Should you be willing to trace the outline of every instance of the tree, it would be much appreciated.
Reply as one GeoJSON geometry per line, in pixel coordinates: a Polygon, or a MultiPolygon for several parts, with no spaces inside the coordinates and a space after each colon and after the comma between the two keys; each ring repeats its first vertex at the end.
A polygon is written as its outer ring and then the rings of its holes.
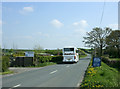
{"type": "Polygon", "coordinates": [[[40,50],[42,50],[42,47],[38,44],[36,45],[35,45],[33,49],[34,49],[35,54],[34,58],[35,56],[34,60],[34,64],[37,65],[38,63],[38,58],[39,60],[37,53],[40,53],[40,50]]]}
{"type": "Polygon", "coordinates": [[[35,45],[34,48],[33,48],[36,53],[43,49],[39,44],[37,45],[35,45]]]}
{"type": "Polygon", "coordinates": [[[39,45],[35,45],[33,49],[36,50],[42,50],[42,47],[39,45]]]}
{"type": "Polygon", "coordinates": [[[111,32],[109,36],[106,37],[106,42],[107,46],[116,48],[118,53],[118,57],[120,57],[120,30],[115,30],[111,32]]]}
{"type": "Polygon", "coordinates": [[[112,29],[111,29],[107,27],[103,30],[102,28],[96,27],[97,28],[93,28],[93,29],[91,32],[87,32],[87,37],[83,37],[84,39],[84,41],[83,41],[87,47],[91,47],[97,49],[95,48],[99,49],[99,53],[98,51],[100,57],[101,55],[102,57],[102,51],[103,49],[106,45],[106,40],[105,42],[106,37],[110,34],[112,29]]]}

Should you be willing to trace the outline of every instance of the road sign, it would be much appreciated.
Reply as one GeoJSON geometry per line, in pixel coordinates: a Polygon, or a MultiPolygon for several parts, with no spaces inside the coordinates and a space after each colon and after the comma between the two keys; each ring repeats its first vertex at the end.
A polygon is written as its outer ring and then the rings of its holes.
{"type": "Polygon", "coordinates": [[[94,57],[93,60],[92,65],[93,67],[97,67],[101,66],[101,59],[98,57],[94,57]]]}
{"type": "Polygon", "coordinates": [[[28,51],[29,52],[25,52],[25,56],[28,57],[34,57],[34,52],[28,51]]]}

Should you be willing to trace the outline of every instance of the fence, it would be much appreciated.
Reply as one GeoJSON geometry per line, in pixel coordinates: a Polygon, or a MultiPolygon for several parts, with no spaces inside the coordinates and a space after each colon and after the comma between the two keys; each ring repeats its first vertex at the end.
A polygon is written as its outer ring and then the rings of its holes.
{"type": "Polygon", "coordinates": [[[32,66],[33,64],[33,57],[16,57],[16,58],[12,60],[10,66],[13,66],[11,67],[15,66],[18,67],[16,66],[23,67],[32,66]]]}

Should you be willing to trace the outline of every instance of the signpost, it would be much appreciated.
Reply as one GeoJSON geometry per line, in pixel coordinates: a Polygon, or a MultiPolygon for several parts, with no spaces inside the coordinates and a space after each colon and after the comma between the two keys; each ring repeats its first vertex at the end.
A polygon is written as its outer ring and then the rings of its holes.
{"type": "Polygon", "coordinates": [[[29,52],[25,52],[25,56],[28,57],[34,57],[34,52],[28,51],[29,52]]]}
{"type": "Polygon", "coordinates": [[[93,60],[92,65],[93,67],[97,67],[101,66],[101,59],[98,57],[94,57],[93,60]]]}

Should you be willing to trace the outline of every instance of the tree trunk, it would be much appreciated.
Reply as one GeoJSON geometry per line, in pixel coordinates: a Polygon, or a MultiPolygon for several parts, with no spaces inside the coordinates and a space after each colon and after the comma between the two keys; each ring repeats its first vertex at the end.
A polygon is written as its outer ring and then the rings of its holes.
{"type": "Polygon", "coordinates": [[[118,53],[118,56],[116,57],[120,58],[120,52],[119,45],[116,45],[118,53]]]}
{"type": "Polygon", "coordinates": [[[102,55],[102,48],[103,48],[101,44],[100,46],[100,58],[102,55]]]}

